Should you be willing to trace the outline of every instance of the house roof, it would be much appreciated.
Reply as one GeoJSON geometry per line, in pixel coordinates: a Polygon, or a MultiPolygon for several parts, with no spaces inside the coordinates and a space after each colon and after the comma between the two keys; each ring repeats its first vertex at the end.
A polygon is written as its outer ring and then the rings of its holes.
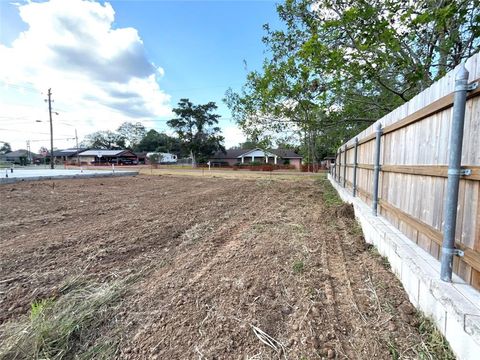
{"type": "MultiPolygon", "coordinates": [[[[69,157],[68,156],[76,155],[77,153],[77,149],[65,149],[63,150],[57,150],[53,152],[53,155],[56,157],[65,156],[69,157]]],[[[88,149],[83,148],[79,148],[78,150],[78,154],[79,153],[86,151],[88,149]]]]}
{"type": "MultiPolygon", "coordinates": [[[[263,150],[259,148],[255,148],[251,149],[232,149],[226,150],[226,154],[220,151],[213,155],[212,159],[234,159],[238,158],[255,150],[263,150]]],[[[265,151],[272,154],[276,155],[279,157],[286,159],[299,158],[301,160],[302,156],[289,149],[266,149],[265,151]]]]}
{"type": "MultiPolygon", "coordinates": [[[[16,157],[23,157],[28,155],[28,150],[23,149],[19,149],[19,150],[14,151],[4,154],[5,157],[11,157],[9,158],[16,157]]],[[[30,154],[34,155],[33,153],[30,154]]]]}
{"type": "Polygon", "coordinates": [[[81,156],[96,156],[107,157],[126,156],[135,156],[135,154],[129,150],[115,150],[95,149],[89,149],[78,154],[81,156]]]}
{"type": "Polygon", "coordinates": [[[272,152],[273,153],[282,158],[297,158],[302,159],[303,157],[295,152],[295,151],[288,149],[269,149],[268,151],[272,152]]]}

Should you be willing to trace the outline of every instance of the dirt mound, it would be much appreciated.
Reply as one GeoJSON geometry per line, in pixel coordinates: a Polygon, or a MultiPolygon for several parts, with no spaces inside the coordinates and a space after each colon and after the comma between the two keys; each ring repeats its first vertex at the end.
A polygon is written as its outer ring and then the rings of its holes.
{"type": "Polygon", "coordinates": [[[336,208],[335,210],[335,214],[337,217],[341,217],[349,219],[355,219],[355,213],[354,209],[353,204],[349,203],[344,203],[336,208]]]}

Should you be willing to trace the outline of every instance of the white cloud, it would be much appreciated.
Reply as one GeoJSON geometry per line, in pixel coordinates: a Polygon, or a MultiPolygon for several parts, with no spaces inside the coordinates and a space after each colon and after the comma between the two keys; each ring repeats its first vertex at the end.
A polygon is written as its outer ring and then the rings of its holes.
{"type": "Polygon", "coordinates": [[[227,149],[233,146],[236,146],[246,141],[246,138],[244,134],[238,126],[234,125],[229,125],[231,126],[224,126],[222,129],[223,135],[225,139],[225,140],[224,144],[227,149]]]}
{"type": "MultiPolygon", "coordinates": [[[[28,29],[20,34],[10,47],[0,44],[0,83],[14,84],[14,88],[9,88],[10,95],[15,91],[16,97],[12,103],[12,95],[5,99],[0,89],[2,113],[3,119],[9,117],[35,120],[41,116],[46,120],[46,110],[45,105],[38,96],[31,96],[32,88],[45,93],[48,88],[52,88],[55,108],[60,112],[59,120],[72,123],[79,129],[80,136],[101,129],[115,129],[124,121],[141,121],[148,127],[153,127],[154,123],[148,120],[171,115],[170,96],[161,90],[156,79],[164,75],[164,69],[151,63],[145,53],[142,39],[135,28],[112,28],[115,12],[109,3],[101,4],[93,1],[73,0],[51,0],[47,2],[29,2],[18,6],[21,19],[28,25],[28,29]],[[24,94],[17,90],[24,86],[31,91],[24,94]],[[30,105],[22,107],[18,103],[30,105]]],[[[9,126],[13,129],[22,129],[19,123],[16,128],[9,126]]],[[[6,136],[2,132],[2,140],[6,136]]]]}

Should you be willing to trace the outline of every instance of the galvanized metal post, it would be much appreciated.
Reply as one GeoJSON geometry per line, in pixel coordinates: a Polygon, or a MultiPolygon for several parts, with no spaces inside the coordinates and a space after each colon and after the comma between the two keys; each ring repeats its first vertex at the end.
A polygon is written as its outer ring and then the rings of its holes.
{"type": "Polygon", "coordinates": [[[338,181],[339,185],[341,183],[342,175],[341,177],[342,163],[342,150],[340,147],[339,152],[339,168],[338,181]]]}
{"type": "Polygon", "coordinates": [[[346,185],[346,180],[347,162],[347,145],[345,145],[344,156],[344,161],[343,178],[343,186],[345,189],[346,185]]]}
{"type": "Polygon", "coordinates": [[[353,172],[353,182],[352,187],[353,197],[357,196],[356,195],[357,187],[357,176],[358,156],[358,138],[355,138],[354,153],[353,172]]]}
{"type": "Polygon", "coordinates": [[[335,181],[336,177],[336,173],[337,161],[337,156],[335,156],[335,162],[333,168],[333,178],[335,181]]]}
{"type": "Polygon", "coordinates": [[[463,64],[456,75],[455,82],[454,105],[453,104],[451,130],[449,143],[450,149],[447,187],[447,191],[444,212],[445,216],[444,220],[442,250],[441,263],[441,280],[447,282],[451,282],[452,278],[453,255],[461,255],[461,252],[455,249],[455,238],[459,185],[461,173],[461,161],[465,111],[468,88],[468,79],[469,73],[463,64]]]}
{"type": "Polygon", "coordinates": [[[337,153],[336,172],[336,181],[339,182],[339,176],[340,170],[339,168],[341,163],[340,158],[340,152],[338,149],[337,153]]]}
{"type": "Polygon", "coordinates": [[[377,216],[378,198],[378,186],[379,182],[380,164],[381,139],[382,134],[383,132],[381,123],[378,123],[376,130],[376,149],[375,156],[374,171],[373,194],[372,209],[373,215],[377,216]]]}

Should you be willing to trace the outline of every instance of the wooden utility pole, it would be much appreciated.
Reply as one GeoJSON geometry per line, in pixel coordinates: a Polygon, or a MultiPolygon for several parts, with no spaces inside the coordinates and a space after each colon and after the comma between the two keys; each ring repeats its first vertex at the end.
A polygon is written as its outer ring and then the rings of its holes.
{"type": "Polygon", "coordinates": [[[75,135],[76,145],[77,155],[76,153],[77,161],[77,166],[80,166],[79,155],[79,146],[78,141],[77,130],[75,127],[75,135]]]}
{"type": "Polygon", "coordinates": [[[53,146],[53,129],[52,114],[51,101],[52,103],[51,97],[52,93],[51,92],[51,88],[49,88],[48,91],[48,107],[49,111],[50,129],[50,168],[53,169],[54,169],[54,165],[53,146]]]}

